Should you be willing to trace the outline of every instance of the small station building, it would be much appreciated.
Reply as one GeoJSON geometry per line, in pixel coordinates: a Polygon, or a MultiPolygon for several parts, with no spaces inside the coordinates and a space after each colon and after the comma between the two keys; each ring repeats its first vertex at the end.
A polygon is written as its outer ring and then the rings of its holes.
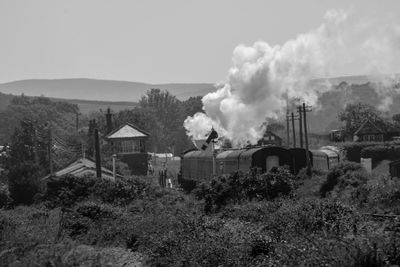
{"type": "Polygon", "coordinates": [[[148,139],[150,136],[148,133],[129,123],[125,123],[118,128],[110,132],[106,137],[107,142],[111,144],[113,153],[123,162],[127,164],[130,170],[133,175],[147,175],[148,167],[148,156],[146,144],[148,139]]]}

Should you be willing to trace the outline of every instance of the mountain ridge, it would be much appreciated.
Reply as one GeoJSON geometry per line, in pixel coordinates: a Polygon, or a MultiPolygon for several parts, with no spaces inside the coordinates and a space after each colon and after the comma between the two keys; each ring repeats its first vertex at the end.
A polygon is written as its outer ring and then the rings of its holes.
{"type": "Polygon", "coordinates": [[[157,88],[168,91],[179,99],[184,100],[195,95],[204,95],[215,90],[214,84],[205,83],[175,83],[153,84],[138,82],[111,80],[106,80],[83,78],[72,78],[70,79],[33,79],[14,81],[0,84],[0,92],[7,94],[12,94],[17,95],[24,94],[28,96],[39,96],[43,95],[47,97],[54,98],[103,101],[124,102],[137,102],[150,88],[157,88]]]}

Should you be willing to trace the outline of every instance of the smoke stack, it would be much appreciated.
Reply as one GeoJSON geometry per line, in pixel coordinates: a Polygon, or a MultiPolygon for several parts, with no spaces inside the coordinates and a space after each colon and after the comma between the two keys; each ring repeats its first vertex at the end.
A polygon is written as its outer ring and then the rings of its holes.
{"type": "Polygon", "coordinates": [[[106,125],[107,127],[106,132],[107,130],[106,134],[109,134],[112,130],[113,129],[112,124],[112,115],[110,111],[110,108],[107,109],[106,118],[106,125]]]}

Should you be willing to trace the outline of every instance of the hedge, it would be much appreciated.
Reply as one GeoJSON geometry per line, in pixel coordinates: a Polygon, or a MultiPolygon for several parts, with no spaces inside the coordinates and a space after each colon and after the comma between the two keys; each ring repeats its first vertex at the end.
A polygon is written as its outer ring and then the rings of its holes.
{"type": "MultiPolygon", "coordinates": [[[[342,145],[342,149],[344,153],[345,159],[349,161],[360,163],[361,156],[365,158],[364,154],[362,156],[362,153],[363,149],[371,147],[391,147],[393,146],[398,147],[399,145],[393,142],[347,142],[342,145]]],[[[365,155],[369,155],[370,154],[365,154],[365,155]]],[[[367,152],[365,153],[369,153],[371,152],[367,152]]]]}
{"type": "Polygon", "coordinates": [[[393,146],[395,145],[391,146],[377,145],[379,146],[366,147],[362,149],[361,153],[361,157],[364,158],[372,158],[374,162],[375,161],[377,162],[386,159],[391,160],[400,158],[400,147],[399,145],[393,146]]]}

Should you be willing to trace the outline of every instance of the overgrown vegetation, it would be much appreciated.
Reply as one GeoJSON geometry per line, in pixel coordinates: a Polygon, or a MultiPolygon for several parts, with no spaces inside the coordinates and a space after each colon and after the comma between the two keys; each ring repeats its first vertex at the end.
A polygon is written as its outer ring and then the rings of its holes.
{"type": "Polygon", "coordinates": [[[398,220],[394,215],[400,213],[400,181],[389,177],[379,178],[370,176],[361,170],[359,164],[343,163],[327,173],[315,172],[311,178],[305,176],[293,177],[286,169],[277,168],[264,175],[254,175],[237,173],[201,184],[191,196],[176,190],[168,190],[153,186],[143,178],[136,177],[119,180],[115,182],[88,177],[82,178],[64,177],[47,181],[47,190],[35,198],[37,203],[28,207],[22,206],[0,210],[0,264],[5,265],[15,262],[44,266],[75,266],[84,262],[93,266],[122,266],[126,264],[146,264],[153,266],[317,266],[325,265],[380,266],[400,264],[400,240],[398,220]],[[313,187],[319,187],[321,179],[325,180],[320,191],[326,192],[323,198],[315,194],[313,187]]]}
{"type": "Polygon", "coordinates": [[[210,212],[214,210],[219,210],[224,206],[230,203],[237,203],[246,200],[270,200],[282,196],[290,196],[294,188],[295,179],[288,169],[282,168],[273,168],[270,172],[261,175],[251,174],[245,174],[238,172],[228,176],[223,176],[210,182],[202,183],[194,192],[197,198],[205,201],[204,212],[210,212]]]}

